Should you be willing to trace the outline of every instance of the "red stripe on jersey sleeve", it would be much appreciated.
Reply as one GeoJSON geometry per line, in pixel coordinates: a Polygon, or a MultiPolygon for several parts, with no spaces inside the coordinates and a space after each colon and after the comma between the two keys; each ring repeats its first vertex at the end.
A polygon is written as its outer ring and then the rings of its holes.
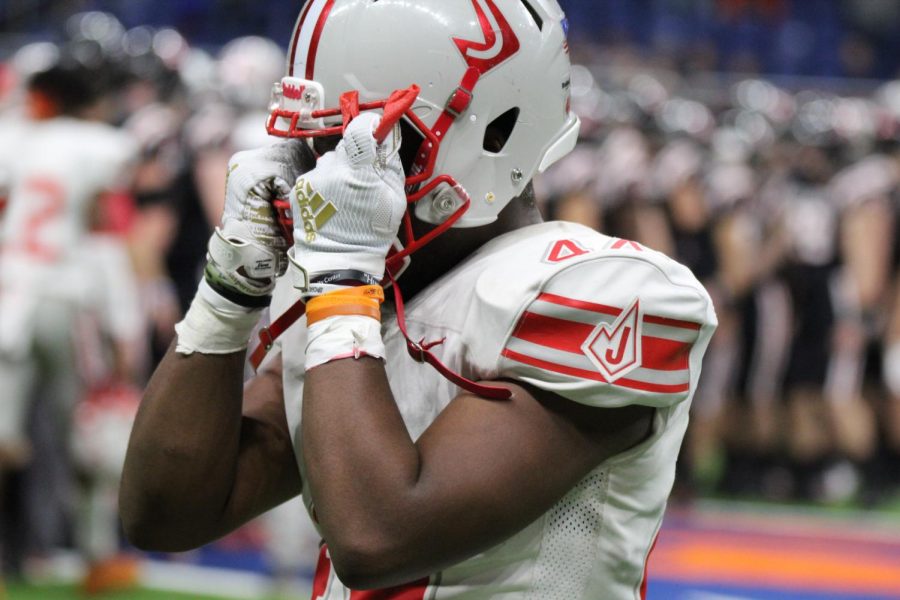
{"type": "MultiPolygon", "coordinates": [[[[618,317],[622,312],[621,308],[575,299],[548,293],[543,293],[538,298],[538,300],[562,306],[618,317]]],[[[643,320],[646,323],[662,325],[677,328],[699,331],[702,326],[698,323],[665,317],[650,315],[644,315],[643,320]]]]}
{"type": "MultiPolygon", "coordinates": [[[[549,371],[566,375],[607,383],[607,381],[600,373],[558,364],[519,353],[506,348],[501,353],[504,357],[517,362],[549,371]]],[[[610,385],[641,391],[667,394],[684,393],[689,391],[690,387],[689,383],[669,385],[645,382],[624,378],[620,378],[610,385]]]]}
{"type": "Polygon", "coordinates": [[[693,345],[689,343],[649,336],[642,336],[642,360],[641,367],[661,371],[669,371],[688,370],[690,352],[693,345]]]}
{"type": "Polygon", "coordinates": [[[622,313],[622,309],[615,307],[574,299],[548,293],[543,293],[538,298],[538,300],[569,307],[608,315],[617,317],[622,313]]]}
{"type": "Polygon", "coordinates": [[[555,318],[533,313],[525,312],[512,336],[519,339],[556,350],[578,354],[582,353],[581,346],[595,328],[591,325],[555,318]]]}
{"type": "Polygon", "coordinates": [[[669,318],[650,315],[644,315],[644,322],[654,324],[697,331],[701,330],[701,325],[697,323],[693,322],[669,318]]]}
{"type": "MultiPolygon", "coordinates": [[[[552,349],[575,354],[583,354],[582,346],[594,330],[592,325],[525,312],[513,334],[515,338],[552,349]]],[[[641,368],[666,371],[689,370],[689,354],[693,344],[651,336],[642,336],[642,355],[641,368]]]]}

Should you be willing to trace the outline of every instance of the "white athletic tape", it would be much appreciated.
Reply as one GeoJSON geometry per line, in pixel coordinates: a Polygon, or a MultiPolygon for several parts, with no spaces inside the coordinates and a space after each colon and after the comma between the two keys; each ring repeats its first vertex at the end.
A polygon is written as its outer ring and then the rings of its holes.
{"type": "Polygon", "coordinates": [[[250,309],[231,302],[214,291],[204,279],[200,284],[198,291],[184,319],[175,327],[178,338],[175,352],[185,355],[196,353],[217,355],[233,353],[247,349],[251,335],[262,314],[262,309],[250,309]]]}
{"type": "Polygon", "coordinates": [[[330,317],[309,327],[305,366],[307,370],[335,360],[367,356],[384,359],[385,349],[381,334],[381,323],[371,317],[351,315],[330,317]]]}

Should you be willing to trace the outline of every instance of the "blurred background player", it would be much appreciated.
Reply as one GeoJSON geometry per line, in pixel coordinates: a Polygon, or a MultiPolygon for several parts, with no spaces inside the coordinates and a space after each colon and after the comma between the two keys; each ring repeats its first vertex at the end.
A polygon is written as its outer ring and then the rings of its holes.
{"type": "MultiPolygon", "coordinates": [[[[4,66],[0,103],[0,187],[4,200],[13,184],[11,168],[23,152],[20,143],[35,125],[29,115],[35,98],[26,85],[34,75],[63,65],[76,72],[70,94],[79,100],[62,106],[63,119],[98,125],[96,130],[123,141],[118,165],[109,161],[110,182],[84,194],[87,218],[78,220],[77,261],[69,255],[66,272],[81,280],[72,336],[79,344],[73,354],[79,368],[60,411],[42,391],[34,390],[21,415],[23,431],[4,446],[3,471],[20,465],[5,508],[7,568],[34,577],[44,573],[43,558],[73,543],[89,566],[83,588],[92,592],[120,586],[134,580],[134,564],[116,559],[120,545],[114,499],[118,472],[136,400],[134,385],[152,365],[156,353],[166,349],[172,327],[189,301],[205,261],[206,243],[211,226],[205,215],[221,212],[224,164],[234,151],[267,143],[264,123],[272,81],[283,69],[284,52],[269,40],[256,36],[239,39],[217,55],[190,46],[173,28],[125,27],[109,13],[90,12],[71,15],[61,29],[62,45],[39,41],[21,47],[4,66]]],[[[298,571],[311,570],[316,554],[308,518],[289,504],[265,519],[251,538],[265,540],[268,566],[276,576],[274,586],[290,594],[298,571]]],[[[37,286],[16,285],[23,306],[41,296],[37,286]]],[[[54,326],[55,336],[64,339],[68,328],[54,326]]],[[[3,305],[4,318],[15,321],[12,310],[3,305]]],[[[47,366],[54,374],[67,372],[68,367],[47,366]]],[[[55,111],[39,114],[55,123],[55,111]]],[[[4,419],[4,426],[12,431],[14,419],[4,419]]],[[[14,220],[5,226],[14,231],[20,224],[14,220]]]]}
{"type": "Polygon", "coordinates": [[[110,340],[110,380],[133,381],[136,374],[135,343],[142,327],[133,313],[117,319],[116,314],[136,304],[128,279],[117,276],[130,270],[129,259],[121,241],[91,239],[91,231],[101,225],[112,194],[127,189],[129,172],[136,148],[128,136],[104,123],[105,81],[72,57],[62,57],[57,64],[30,77],[26,85],[25,119],[12,143],[4,146],[3,166],[9,175],[9,199],[3,222],[3,249],[0,261],[0,368],[5,389],[2,405],[4,475],[23,468],[32,460],[43,468],[28,470],[39,481],[19,487],[19,511],[9,507],[17,516],[6,523],[17,526],[18,532],[5,529],[10,566],[17,570],[25,553],[45,552],[58,542],[61,503],[67,496],[67,478],[47,475],[66,471],[72,410],[88,389],[79,363],[87,356],[78,346],[86,341],[81,325],[87,311],[101,307],[94,295],[98,292],[115,295],[115,302],[105,301],[107,309],[94,315],[102,321],[97,331],[110,340]],[[47,415],[45,431],[36,435],[43,441],[38,448],[30,444],[28,422],[33,410],[47,415]],[[101,275],[110,263],[118,263],[115,289],[105,280],[99,289],[90,278],[101,275]],[[31,548],[20,547],[16,542],[30,528],[31,548]]]}

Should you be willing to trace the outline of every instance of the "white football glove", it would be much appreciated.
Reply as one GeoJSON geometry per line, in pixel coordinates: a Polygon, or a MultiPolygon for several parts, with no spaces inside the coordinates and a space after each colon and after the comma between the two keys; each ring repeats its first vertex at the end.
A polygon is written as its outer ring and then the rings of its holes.
{"type": "Polygon", "coordinates": [[[354,271],[367,274],[375,283],[384,277],[386,257],[396,236],[406,209],[405,177],[399,154],[401,140],[398,127],[380,146],[372,134],[382,118],[375,113],[363,113],[351,122],[336,150],[321,157],[316,168],[298,179],[290,195],[294,224],[294,246],[289,253],[296,287],[308,289],[310,280],[327,273],[354,271]]]}
{"type": "Polygon", "coordinates": [[[281,233],[272,201],[279,198],[287,198],[292,191],[289,182],[294,180],[298,164],[296,142],[287,142],[255,150],[236,153],[230,160],[222,225],[211,236],[205,277],[214,290],[237,303],[252,306],[265,305],[278,277],[284,274],[287,266],[286,254],[288,243],[281,233]]]}

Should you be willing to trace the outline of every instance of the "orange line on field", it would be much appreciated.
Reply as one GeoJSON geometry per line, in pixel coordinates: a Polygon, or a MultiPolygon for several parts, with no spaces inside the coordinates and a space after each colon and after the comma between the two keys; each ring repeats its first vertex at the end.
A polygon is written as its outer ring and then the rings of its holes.
{"type": "Polygon", "coordinates": [[[900,595],[900,566],[895,556],[887,556],[874,552],[843,553],[825,548],[816,549],[780,548],[776,539],[768,549],[757,545],[745,546],[738,542],[728,543],[698,540],[672,544],[659,544],[650,565],[650,577],[664,577],[668,579],[773,586],[786,586],[803,589],[842,591],[900,595]]]}
{"type": "Polygon", "coordinates": [[[705,545],[720,546],[738,546],[742,548],[767,548],[776,547],[784,551],[796,552],[811,551],[818,552],[826,548],[830,554],[844,556],[853,555],[858,552],[877,554],[891,554],[900,560],[900,537],[890,542],[874,539],[848,539],[829,537],[820,533],[812,533],[808,535],[793,535],[758,532],[682,531],[666,530],[664,539],[667,544],[675,546],[702,541],[705,545]]]}

